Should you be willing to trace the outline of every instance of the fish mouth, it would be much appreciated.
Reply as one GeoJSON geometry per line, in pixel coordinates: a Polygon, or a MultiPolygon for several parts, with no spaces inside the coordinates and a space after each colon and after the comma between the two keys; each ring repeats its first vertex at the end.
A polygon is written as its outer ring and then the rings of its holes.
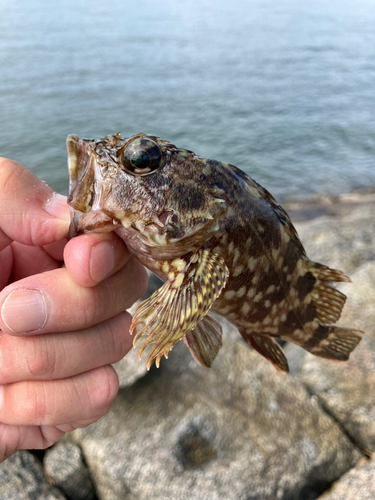
{"type": "Polygon", "coordinates": [[[79,140],[77,135],[72,134],[67,137],[66,143],[68,163],[69,185],[68,200],[72,198],[72,195],[78,183],[78,176],[77,165],[78,159],[76,146],[79,140]]]}
{"type": "Polygon", "coordinates": [[[110,232],[115,230],[115,226],[111,218],[101,211],[94,210],[84,213],[70,207],[71,220],[68,233],[68,241],[73,238],[80,235],[93,232],[110,232]]]}
{"type": "Polygon", "coordinates": [[[83,212],[87,212],[91,209],[94,181],[94,164],[95,160],[91,142],[83,139],[81,140],[75,135],[69,135],[66,141],[68,161],[69,184],[68,197],[67,201],[69,206],[76,210],[83,212]]]}
{"type": "Polygon", "coordinates": [[[92,141],[83,139],[79,139],[76,135],[69,135],[66,141],[68,161],[69,185],[68,197],[67,201],[70,208],[71,220],[68,237],[70,239],[83,233],[113,230],[113,224],[111,219],[97,207],[93,207],[93,199],[95,176],[95,156],[92,147],[92,141]]]}

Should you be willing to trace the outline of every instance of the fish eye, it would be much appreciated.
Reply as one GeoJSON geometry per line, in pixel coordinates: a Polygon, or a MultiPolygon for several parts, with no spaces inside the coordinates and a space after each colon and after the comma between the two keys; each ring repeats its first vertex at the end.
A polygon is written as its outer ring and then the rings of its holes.
{"type": "Polygon", "coordinates": [[[122,155],[123,165],[126,171],[131,174],[143,176],[151,174],[161,167],[163,163],[163,155],[161,150],[157,143],[149,139],[139,138],[129,144],[124,150],[122,155]]]}

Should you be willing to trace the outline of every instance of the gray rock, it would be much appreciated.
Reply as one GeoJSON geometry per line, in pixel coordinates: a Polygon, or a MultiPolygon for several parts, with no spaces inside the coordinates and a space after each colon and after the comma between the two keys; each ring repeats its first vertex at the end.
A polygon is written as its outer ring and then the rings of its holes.
{"type": "Polygon", "coordinates": [[[375,496],[375,460],[369,461],[371,462],[366,461],[351,470],[346,474],[336,483],[334,485],[330,491],[320,496],[318,500],[374,500],[375,496]]]}
{"type": "Polygon", "coordinates": [[[43,463],[45,472],[50,482],[58,487],[72,500],[92,500],[95,496],[95,491],[90,477],[90,473],[83,459],[82,451],[76,444],[70,443],[59,443],[46,452],[43,463]]]}
{"type": "Polygon", "coordinates": [[[360,329],[367,332],[359,345],[351,355],[349,361],[344,363],[336,363],[318,358],[289,346],[285,349],[289,360],[293,358],[293,371],[306,387],[318,397],[328,412],[337,419],[357,444],[363,449],[375,451],[375,262],[367,262],[352,274],[353,284],[341,288],[348,296],[348,301],[344,309],[340,324],[360,329]]]}
{"type": "Polygon", "coordinates": [[[119,384],[120,388],[124,388],[132,384],[142,377],[147,373],[147,369],[145,365],[144,361],[140,361],[138,357],[138,349],[131,348],[133,349],[123,358],[118,362],[113,365],[113,366],[116,371],[119,378],[119,384]]]}
{"type": "Polygon", "coordinates": [[[0,465],[0,496],[1,500],[66,500],[66,497],[56,488],[48,484],[44,475],[42,466],[36,457],[27,451],[20,451],[13,455],[0,465]]]}
{"type": "Polygon", "coordinates": [[[196,364],[183,344],[179,343],[159,370],[153,369],[133,385],[121,390],[110,412],[98,422],[88,428],[75,431],[74,438],[81,446],[93,475],[99,497],[103,500],[141,499],[166,500],[202,499],[253,500],[314,499],[353,465],[362,456],[336,424],[305,391],[295,379],[278,374],[273,367],[241,341],[238,332],[226,323],[223,347],[211,369],[205,370],[196,364]]]}
{"type": "Polygon", "coordinates": [[[317,397],[328,412],[334,416],[357,444],[364,450],[375,450],[375,230],[374,203],[355,206],[350,211],[347,204],[345,216],[323,217],[296,226],[310,258],[317,261],[342,270],[351,276],[353,284],[339,287],[348,297],[339,325],[360,329],[366,332],[364,338],[346,363],[336,363],[312,356],[296,346],[288,344],[285,349],[291,368],[291,372],[317,397]]]}
{"type": "Polygon", "coordinates": [[[144,300],[151,296],[154,292],[155,291],[163,285],[163,282],[154,274],[151,271],[147,270],[148,278],[148,285],[147,290],[145,294],[140,300],[144,300]]]}
{"type": "MultiPolygon", "coordinates": [[[[113,366],[116,371],[119,378],[119,387],[123,388],[133,384],[137,380],[142,377],[148,372],[144,362],[141,362],[138,357],[138,346],[136,349],[132,349],[123,359],[113,365],[113,366]]],[[[149,280],[147,291],[141,300],[144,300],[149,297],[163,284],[161,280],[154,275],[154,274],[147,270],[149,280]]],[[[129,313],[133,315],[140,300],[129,309],[129,313]]]]}
{"type": "MultiPolygon", "coordinates": [[[[130,352],[123,358],[118,362],[112,365],[116,371],[119,378],[119,387],[123,388],[133,384],[137,380],[142,377],[147,373],[147,369],[144,362],[140,361],[138,355],[138,348],[132,348],[130,352]]],[[[134,315],[135,310],[139,302],[138,300],[128,311],[132,315],[134,315]]],[[[151,289],[154,290],[154,284],[151,284],[151,289]]]]}
{"type": "Polygon", "coordinates": [[[344,271],[350,275],[354,271],[360,266],[366,262],[375,260],[375,209],[373,204],[355,206],[343,216],[330,217],[326,216],[309,221],[296,224],[297,231],[307,251],[309,258],[316,261],[344,271]]]}

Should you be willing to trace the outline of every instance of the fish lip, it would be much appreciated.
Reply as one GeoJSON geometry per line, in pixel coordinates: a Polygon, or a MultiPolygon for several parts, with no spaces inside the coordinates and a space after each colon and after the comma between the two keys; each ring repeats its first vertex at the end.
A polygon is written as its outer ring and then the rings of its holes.
{"type": "Polygon", "coordinates": [[[68,135],[66,142],[68,161],[69,185],[67,202],[69,206],[82,212],[87,212],[91,210],[94,180],[94,168],[95,156],[92,145],[93,141],[85,139],[80,139],[75,135],[68,135]]]}
{"type": "Polygon", "coordinates": [[[72,196],[75,189],[78,183],[78,173],[77,164],[78,158],[76,145],[79,140],[78,135],[72,134],[67,137],[66,142],[68,163],[69,183],[68,198],[68,202],[72,200],[72,196]]]}
{"type": "Polygon", "coordinates": [[[110,232],[114,230],[113,219],[109,216],[100,210],[91,210],[87,212],[83,212],[70,207],[71,220],[68,233],[68,241],[77,236],[88,233],[99,232],[110,232]]]}

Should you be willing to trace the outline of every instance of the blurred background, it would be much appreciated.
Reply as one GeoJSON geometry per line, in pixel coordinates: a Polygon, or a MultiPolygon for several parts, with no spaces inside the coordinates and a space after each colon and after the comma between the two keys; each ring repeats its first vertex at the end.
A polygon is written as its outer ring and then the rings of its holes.
{"type": "Polygon", "coordinates": [[[317,0],[310,2],[295,0],[199,0],[139,0],[135,2],[121,0],[103,1],[0,0],[0,155],[17,160],[60,192],[67,193],[65,137],[72,132],[82,137],[94,138],[120,131],[125,135],[143,132],[155,134],[206,157],[234,163],[267,188],[281,201],[287,196],[313,196],[318,193],[338,194],[375,185],[375,2],[371,0],[317,0]]]}

